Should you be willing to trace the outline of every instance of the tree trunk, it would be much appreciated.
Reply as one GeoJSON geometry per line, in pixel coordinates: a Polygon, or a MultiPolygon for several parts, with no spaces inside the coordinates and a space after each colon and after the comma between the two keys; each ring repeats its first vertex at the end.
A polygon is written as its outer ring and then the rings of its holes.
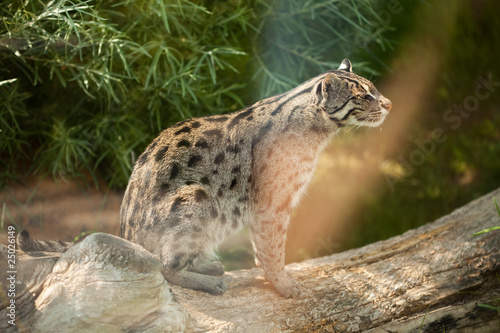
{"type": "MultiPolygon", "coordinates": [[[[135,331],[161,332],[187,330],[209,332],[284,332],[301,331],[326,332],[500,332],[500,317],[497,311],[478,304],[499,305],[493,299],[500,297],[500,279],[497,274],[500,267],[500,230],[473,236],[475,232],[500,224],[500,220],[493,201],[494,196],[500,199],[500,188],[434,222],[396,237],[360,248],[287,266],[294,276],[302,285],[302,293],[295,299],[282,299],[262,276],[260,269],[227,272],[224,278],[229,288],[224,295],[216,296],[171,285],[175,299],[161,275],[159,263],[156,258],[138,246],[113,236],[102,234],[94,234],[72,248],[58,259],[56,254],[39,254],[18,262],[26,268],[19,276],[29,291],[38,291],[30,300],[27,296],[16,318],[21,318],[17,328],[28,327],[42,332],[69,331],[84,327],[104,332],[135,331]]],[[[16,331],[3,320],[0,327],[16,331]]],[[[3,305],[2,318],[7,309],[3,305]]],[[[29,254],[18,254],[20,259],[29,254]]],[[[5,306],[5,295],[0,298],[5,306]]]]}

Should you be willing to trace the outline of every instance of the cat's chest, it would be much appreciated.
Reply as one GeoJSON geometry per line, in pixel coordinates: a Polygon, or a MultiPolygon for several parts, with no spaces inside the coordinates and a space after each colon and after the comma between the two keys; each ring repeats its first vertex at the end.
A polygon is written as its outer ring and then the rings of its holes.
{"type": "Polygon", "coordinates": [[[286,132],[262,143],[262,145],[255,154],[255,158],[253,172],[255,179],[254,190],[255,200],[261,208],[278,210],[294,208],[305,191],[313,176],[315,171],[319,155],[323,149],[326,143],[323,137],[317,137],[311,136],[306,138],[298,133],[294,132],[286,132]]]}

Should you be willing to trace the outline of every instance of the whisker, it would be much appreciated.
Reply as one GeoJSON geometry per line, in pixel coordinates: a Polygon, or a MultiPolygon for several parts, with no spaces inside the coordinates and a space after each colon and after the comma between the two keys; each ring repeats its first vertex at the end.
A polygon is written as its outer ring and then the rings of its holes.
{"type": "Polygon", "coordinates": [[[375,70],[373,70],[370,76],[370,79],[368,80],[372,81],[372,77],[374,76],[375,72],[375,70]]]}

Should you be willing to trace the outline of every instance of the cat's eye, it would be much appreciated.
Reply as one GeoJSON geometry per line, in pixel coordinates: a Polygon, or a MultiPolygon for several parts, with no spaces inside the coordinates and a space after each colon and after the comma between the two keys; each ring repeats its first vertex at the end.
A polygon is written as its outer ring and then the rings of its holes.
{"type": "Polygon", "coordinates": [[[363,96],[363,99],[370,101],[371,101],[375,100],[374,96],[371,95],[371,94],[367,94],[363,96]]]}

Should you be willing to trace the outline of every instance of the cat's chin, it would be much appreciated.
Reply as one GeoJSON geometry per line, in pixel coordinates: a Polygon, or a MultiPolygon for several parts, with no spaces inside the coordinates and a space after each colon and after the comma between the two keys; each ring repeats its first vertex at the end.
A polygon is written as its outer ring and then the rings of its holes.
{"type": "Polygon", "coordinates": [[[387,109],[383,108],[381,108],[377,113],[376,115],[372,117],[369,121],[363,124],[363,126],[372,127],[377,127],[381,125],[384,121],[389,112],[387,109]]]}

